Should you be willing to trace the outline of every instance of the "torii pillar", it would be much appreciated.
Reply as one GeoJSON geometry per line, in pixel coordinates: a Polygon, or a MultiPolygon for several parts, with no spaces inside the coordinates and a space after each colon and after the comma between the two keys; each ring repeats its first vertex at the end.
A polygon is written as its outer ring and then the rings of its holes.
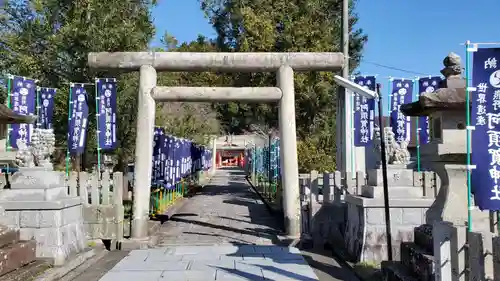
{"type": "Polygon", "coordinates": [[[283,202],[286,232],[289,237],[300,237],[300,197],[299,190],[295,114],[294,71],[336,71],[343,67],[344,57],[341,53],[200,53],[178,52],[129,52],[107,53],[89,53],[88,58],[90,68],[130,71],[140,71],[137,132],[135,156],[134,198],[133,206],[132,238],[142,238],[147,236],[147,223],[149,219],[149,206],[153,134],[155,115],[155,102],[178,101],[209,102],[225,101],[248,102],[279,102],[279,118],[281,147],[283,202]],[[213,71],[218,72],[277,72],[277,87],[248,88],[180,87],[156,87],[156,71],[187,72],[213,71]]]}

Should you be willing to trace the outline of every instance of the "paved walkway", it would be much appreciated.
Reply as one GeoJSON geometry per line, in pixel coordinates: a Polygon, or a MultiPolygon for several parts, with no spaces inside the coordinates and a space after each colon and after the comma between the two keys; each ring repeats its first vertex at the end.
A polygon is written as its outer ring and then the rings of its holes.
{"type": "Polygon", "coordinates": [[[161,232],[163,235],[160,239],[160,245],[211,245],[232,243],[266,245],[276,244],[278,234],[276,220],[269,212],[257,195],[251,189],[246,180],[242,171],[236,170],[218,170],[208,186],[204,186],[203,193],[190,198],[188,203],[174,216],[162,226],[161,232]]]}
{"type": "Polygon", "coordinates": [[[312,252],[302,252],[292,247],[280,247],[276,221],[247,183],[242,172],[234,170],[219,170],[209,185],[204,188],[202,193],[191,198],[170,220],[163,224],[158,248],[154,249],[132,251],[98,280],[103,281],[177,281],[242,280],[304,280],[308,281],[323,280],[356,280],[352,273],[336,264],[333,259],[312,252]]]}

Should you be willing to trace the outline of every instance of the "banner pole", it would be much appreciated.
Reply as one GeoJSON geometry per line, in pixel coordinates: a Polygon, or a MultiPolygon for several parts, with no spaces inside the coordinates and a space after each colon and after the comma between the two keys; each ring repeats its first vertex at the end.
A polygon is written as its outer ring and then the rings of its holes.
{"type": "MultiPolygon", "coordinates": [[[[356,150],[354,144],[354,132],[355,130],[353,117],[351,117],[350,119],[349,117],[350,123],[350,129],[351,139],[350,137],[351,144],[350,142],[351,150],[351,177],[355,179],[356,173],[356,162],[355,164],[356,159],[355,154],[356,154],[356,150]]],[[[351,112],[355,113],[354,102],[354,93],[349,96],[351,103],[350,101],[351,108],[351,112]]]]}
{"type": "Polygon", "coordinates": [[[472,231],[471,204],[471,155],[470,146],[471,144],[470,127],[471,120],[470,115],[470,100],[469,81],[470,75],[469,71],[470,63],[470,59],[469,50],[470,42],[468,39],[465,44],[466,58],[465,66],[466,88],[466,129],[467,127],[466,134],[466,147],[467,181],[467,209],[468,213],[467,222],[467,231],[470,232],[472,231]]]}
{"type": "Polygon", "coordinates": [[[36,90],[36,111],[37,119],[36,128],[40,128],[41,127],[40,116],[40,87],[37,87],[36,90]]]}
{"type": "Polygon", "coordinates": [[[99,123],[99,117],[100,113],[99,106],[99,101],[100,99],[98,91],[98,86],[99,78],[95,78],[95,87],[94,85],[95,91],[95,96],[96,116],[96,135],[97,155],[97,173],[99,181],[101,178],[101,170],[100,172],[101,164],[101,156],[99,136],[100,136],[99,123]]]}
{"type": "MultiPolygon", "coordinates": [[[[384,202],[385,226],[387,241],[387,252],[388,260],[393,261],[392,237],[391,222],[390,210],[389,191],[388,185],[387,166],[386,152],[385,141],[385,134],[384,130],[380,130],[381,144],[381,158],[382,174],[383,184],[384,202]]],[[[379,111],[383,111],[383,101],[380,89],[381,85],[376,83],[376,91],[378,95],[377,100],[378,107],[379,111]]],[[[383,116],[379,113],[379,126],[382,127],[383,125],[383,116]]]]}
{"type": "MultiPolygon", "coordinates": [[[[419,125],[420,117],[418,116],[417,115],[415,124],[416,126],[416,139],[417,145],[416,143],[417,153],[417,172],[420,172],[421,170],[420,148],[420,129],[419,125]]],[[[416,95],[417,100],[418,102],[420,94],[419,91],[419,78],[418,78],[414,80],[417,82],[415,83],[414,84],[414,88],[416,95]]]]}
{"type": "MultiPolygon", "coordinates": [[[[12,83],[11,79],[13,78],[11,74],[7,74],[7,106],[10,110],[11,106],[11,93],[12,83]]],[[[10,137],[11,125],[9,124],[7,125],[7,129],[6,148],[5,146],[6,151],[9,151],[10,149],[10,137]]]]}
{"type": "Polygon", "coordinates": [[[70,83],[68,101],[68,133],[67,144],[66,163],[66,176],[69,180],[69,172],[70,156],[70,152],[69,148],[70,138],[71,137],[69,132],[71,124],[71,116],[72,112],[71,103],[72,91],[72,87],[75,85],[72,83],[70,83]]]}
{"type": "MultiPolygon", "coordinates": [[[[392,96],[392,82],[393,78],[391,77],[389,77],[388,82],[388,104],[387,108],[388,110],[388,127],[390,127],[392,126],[391,121],[391,114],[392,96]]],[[[379,128],[382,130],[385,128],[379,128]]],[[[378,114],[384,114],[382,113],[384,112],[380,113],[378,114]]]]}

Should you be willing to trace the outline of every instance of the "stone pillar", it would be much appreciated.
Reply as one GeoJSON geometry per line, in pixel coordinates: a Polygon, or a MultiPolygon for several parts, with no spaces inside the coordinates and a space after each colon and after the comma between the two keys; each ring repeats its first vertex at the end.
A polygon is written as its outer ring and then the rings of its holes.
{"type": "Polygon", "coordinates": [[[293,70],[290,66],[284,65],[279,68],[277,75],[278,86],[282,91],[283,96],[279,103],[280,142],[281,140],[280,155],[282,162],[282,181],[284,200],[284,211],[286,232],[288,236],[295,237],[300,236],[300,202],[298,165],[297,156],[296,128],[295,119],[295,104],[294,81],[294,75],[293,70]],[[285,161],[285,155],[287,160],[285,161]]]}
{"type": "MultiPolygon", "coordinates": [[[[365,147],[354,147],[355,159],[355,171],[353,171],[354,176],[358,171],[366,172],[366,160],[365,147]]],[[[370,148],[370,146],[367,147],[370,148]]]]}
{"type": "Polygon", "coordinates": [[[337,145],[336,159],[338,170],[345,172],[351,172],[352,168],[351,153],[354,153],[352,147],[353,142],[351,126],[352,119],[352,107],[351,96],[352,92],[342,87],[339,87],[339,93],[337,103],[337,112],[336,139],[338,146],[337,145]]]}
{"type": "Polygon", "coordinates": [[[147,237],[148,233],[149,207],[150,195],[152,152],[153,154],[153,134],[155,118],[155,102],[151,96],[151,91],[156,85],[157,77],[156,70],[150,65],[144,65],[140,67],[140,77],[138,103],[138,112],[136,144],[135,159],[134,194],[133,207],[132,234],[132,238],[140,238],[147,237]]]}
{"type": "Polygon", "coordinates": [[[344,120],[343,116],[344,108],[343,103],[343,99],[342,95],[344,90],[339,86],[336,107],[336,132],[335,134],[337,147],[336,152],[336,166],[338,171],[343,171],[343,158],[344,154],[342,149],[343,149],[343,125],[344,120]]]}
{"type": "Polygon", "coordinates": [[[212,164],[211,171],[212,175],[215,174],[217,168],[216,164],[217,156],[217,138],[218,137],[214,136],[212,138],[212,152],[213,150],[212,157],[212,164]]]}

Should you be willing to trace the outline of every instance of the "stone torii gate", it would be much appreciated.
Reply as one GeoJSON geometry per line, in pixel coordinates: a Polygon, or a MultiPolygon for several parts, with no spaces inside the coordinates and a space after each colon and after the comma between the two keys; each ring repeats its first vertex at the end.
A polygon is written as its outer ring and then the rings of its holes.
{"type": "Polygon", "coordinates": [[[153,134],[155,118],[155,101],[165,102],[170,101],[215,102],[219,101],[266,102],[279,101],[279,119],[281,146],[280,152],[282,171],[283,201],[286,231],[289,236],[296,237],[300,236],[300,211],[295,112],[294,71],[335,71],[343,68],[344,60],[342,53],[201,53],[179,52],[119,52],[115,53],[102,52],[88,54],[89,68],[100,69],[134,71],[139,70],[140,74],[135,162],[134,193],[132,231],[132,238],[142,238],[147,236],[147,222],[149,218],[149,206],[153,134]],[[157,71],[182,72],[200,72],[204,71],[225,72],[277,72],[277,87],[248,88],[214,87],[165,87],[157,86],[157,71]]]}

